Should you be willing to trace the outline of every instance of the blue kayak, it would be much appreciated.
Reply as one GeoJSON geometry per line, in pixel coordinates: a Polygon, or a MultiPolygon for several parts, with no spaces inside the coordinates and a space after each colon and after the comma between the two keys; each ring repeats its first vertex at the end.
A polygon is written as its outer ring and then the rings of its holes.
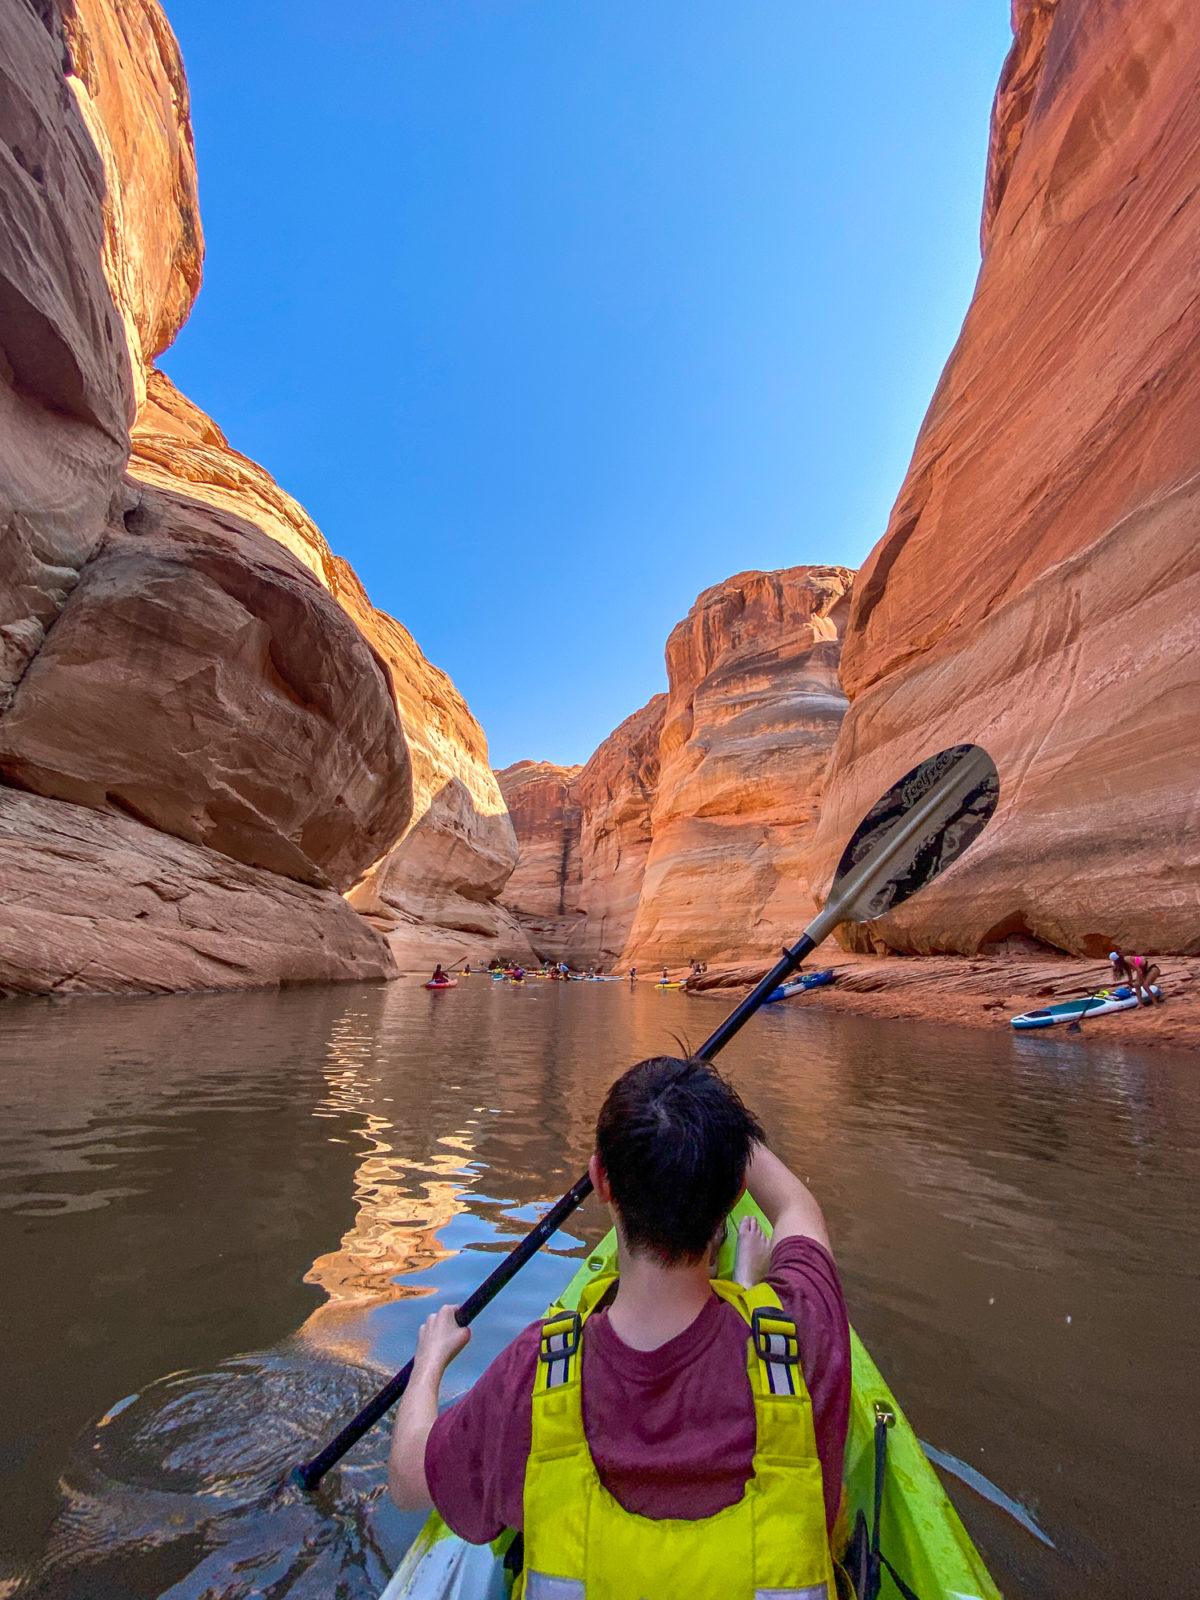
{"type": "Polygon", "coordinates": [[[811,989],[827,985],[835,981],[835,974],[831,968],[808,974],[798,979],[777,988],[767,995],[765,1003],[771,1003],[782,1000],[811,989]]]}

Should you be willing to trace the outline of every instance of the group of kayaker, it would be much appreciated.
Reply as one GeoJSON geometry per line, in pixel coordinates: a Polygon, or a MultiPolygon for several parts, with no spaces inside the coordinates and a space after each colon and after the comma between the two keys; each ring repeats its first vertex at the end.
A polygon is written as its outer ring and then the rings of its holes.
{"type": "Polygon", "coordinates": [[[638,1063],[612,1086],[599,1114],[589,1171],[598,1196],[610,1209],[619,1242],[619,1278],[595,1283],[576,1313],[530,1325],[506,1347],[465,1395],[438,1415],[439,1388],[447,1366],[471,1339],[448,1304],[425,1321],[393,1433],[388,1480],[393,1499],[406,1511],[436,1509],[453,1531],[474,1544],[490,1541],[508,1526],[522,1531],[526,1597],[591,1593],[600,1573],[632,1568],[654,1593],[653,1578],[689,1570],[704,1577],[703,1594],[801,1593],[833,1596],[830,1538],[839,1503],[850,1394],[850,1345],[846,1310],[821,1208],[806,1186],[766,1146],[760,1125],[730,1085],[705,1061],[660,1057],[638,1063]],[[774,1229],[770,1246],[756,1221],[740,1224],[732,1280],[713,1279],[728,1212],[746,1189],[774,1229]]]}

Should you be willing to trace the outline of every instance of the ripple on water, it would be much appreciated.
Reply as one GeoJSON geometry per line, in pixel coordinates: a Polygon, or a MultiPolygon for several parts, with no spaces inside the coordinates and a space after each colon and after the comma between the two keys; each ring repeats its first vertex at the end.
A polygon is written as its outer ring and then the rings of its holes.
{"type": "Polygon", "coordinates": [[[311,1497],[287,1482],[291,1467],[312,1452],[312,1418],[351,1416],[379,1386],[379,1373],[327,1360],[294,1340],[274,1351],[231,1359],[211,1370],[175,1373],[118,1402],[78,1441],[61,1482],[63,1501],[43,1563],[30,1575],[27,1593],[39,1595],[158,1593],[180,1600],[272,1594],[306,1596],[377,1593],[401,1545],[397,1516],[381,1504],[387,1442],[385,1430],[376,1429],[311,1497]],[[380,1510],[391,1527],[391,1555],[385,1555],[377,1522],[380,1510]]]}

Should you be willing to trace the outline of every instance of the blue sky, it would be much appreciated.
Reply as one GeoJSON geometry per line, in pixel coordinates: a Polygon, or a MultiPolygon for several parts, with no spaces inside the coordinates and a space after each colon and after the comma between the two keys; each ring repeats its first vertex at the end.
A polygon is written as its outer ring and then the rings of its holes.
{"type": "Polygon", "coordinates": [[[582,761],[619,721],[664,685],[663,643],[700,590],[740,570],[814,562],[860,563],[883,530],[936,379],[955,338],[978,271],[978,224],[991,98],[1009,39],[1007,0],[862,0],[852,7],[805,0],[397,0],[367,9],[301,0],[165,0],[189,69],[208,250],[205,283],[192,318],[162,364],[244,452],[259,460],[308,507],[335,548],[457,683],[488,734],[496,766],[522,757],[582,761]]]}

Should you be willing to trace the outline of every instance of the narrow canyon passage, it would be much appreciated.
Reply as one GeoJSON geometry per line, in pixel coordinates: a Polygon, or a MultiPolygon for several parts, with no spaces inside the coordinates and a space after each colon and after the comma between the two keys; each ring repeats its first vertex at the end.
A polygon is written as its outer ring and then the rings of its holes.
{"type": "MultiPolygon", "coordinates": [[[[378,1430],[309,1502],[278,1489],[283,1473],[409,1354],[419,1322],[439,1298],[461,1299],[582,1166],[602,1089],[629,1060],[705,1034],[720,1013],[714,1001],[618,985],[495,985],[479,976],[440,996],[407,984],[5,1008],[0,1038],[10,1108],[0,1135],[0,1256],[3,1260],[10,1434],[22,1447],[0,1465],[0,1593],[68,1599],[270,1593],[372,1596],[416,1529],[382,1499],[384,1435],[378,1430]]],[[[1078,1590],[1112,1600],[1137,1587],[1165,1598],[1191,1593],[1184,1512],[1195,1454],[1170,1381],[1194,1335],[1194,1264],[1200,1237],[1200,1092],[1193,1060],[1176,1054],[893,1023],[776,1006],[734,1043],[723,1062],[782,1153],[811,1182],[829,1216],[853,1320],[924,1441],[982,1473],[1027,1511],[1055,1545],[1049,1549],[979,1495],[946,1478],[955,1503],[1006,1593],[1048,1597],[1078,1590]]],[[[457,1394],[558,1289],[566,1262],[600,1237],[604,1219],[592,1203],[484,1315],[448,1386],[457,1394]]]]}

